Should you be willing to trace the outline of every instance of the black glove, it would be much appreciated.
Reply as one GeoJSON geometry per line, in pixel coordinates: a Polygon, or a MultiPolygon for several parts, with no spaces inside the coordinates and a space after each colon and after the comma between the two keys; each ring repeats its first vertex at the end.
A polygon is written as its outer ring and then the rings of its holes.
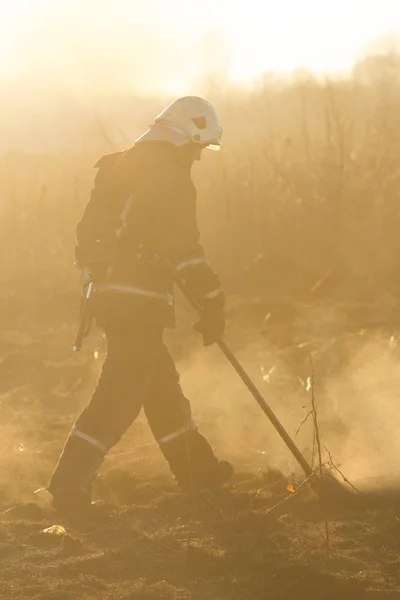
{"type": "Polygon", "coordinates": [[[210,306],[205,308],[200,317],[199,321],[194,325],[194,329],[200,333],[203,337],[203,342],[204,346],[208,346],[220,340],[225,330],[225,318],[222,306],[210,306]]]}

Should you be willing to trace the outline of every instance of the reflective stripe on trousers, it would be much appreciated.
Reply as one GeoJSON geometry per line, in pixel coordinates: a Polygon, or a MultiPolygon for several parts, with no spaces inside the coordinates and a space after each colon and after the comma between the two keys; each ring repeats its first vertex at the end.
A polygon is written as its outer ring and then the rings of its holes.
{"type": "Polygon", "coordinates": [[[95,446],[105,454],[108,452],[108,448],[95,438],[83,432],[75,427],[74,427],[71,432],[70,436],[73,437],[77,437],[81,439],[82,439],[90,444],[95,446]]]}
{"type": "Polygon", "coordinates": [[[164,444],[169,442],[183,435],[189,431],[197,431],[197,427],[193,420],[190,420],[185,426],[159,439],[158,441],[160,444],[164,444]]]}
{"type": "Polygon", "coordinates": [[[222,287],[220,287],[207,293],[203,295],[199,296],[197,296],[199,300],[206,299],[214,299],[221,295],[223,292],[223,291],[222,287]]]}

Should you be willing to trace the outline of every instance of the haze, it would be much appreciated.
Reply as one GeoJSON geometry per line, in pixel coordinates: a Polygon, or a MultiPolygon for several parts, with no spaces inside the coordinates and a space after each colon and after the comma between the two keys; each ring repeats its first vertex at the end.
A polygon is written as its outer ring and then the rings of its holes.
{"type": "Polygon", "coordinates": [[[139,93],[185,93],[197,88],[204,73],[219,71],[228,74],[231,80],[246,81],[269,69],[284,71],[305,67],[319,73],[350,69],[354,60],[374,39],[389,35],[393,38],[400,27],[400,3],[396,0],[339,0],[330,4],[316,0],[289,0],[277,2],[254,0],[243,2],[204,0],[200,2],[149,0],[145,2],[136,0],[0,0],[0,74],[27,89],[56,90],[62,89],[87,94],[104,91],[117,93],[124,91],[139,93]]]}

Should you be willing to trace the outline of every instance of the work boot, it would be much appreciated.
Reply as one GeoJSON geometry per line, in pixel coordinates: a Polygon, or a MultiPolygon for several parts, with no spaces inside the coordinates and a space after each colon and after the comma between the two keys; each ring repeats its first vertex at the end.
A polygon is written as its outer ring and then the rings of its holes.
{"type": "Polygon", "coordinates": [[[218,462],[219,476],[221,485],[223,485],[229,482],[232,478],[234,474],[234,469],[231,463],[227,461],[223,460],[218,462]]]}
{"type": "Polygon", "coordinates": [[[90,509],[92,501],[92,488],[96,475],[104,460],[104,453],[99,447],[76,435],[73,431],[67,441],[56,468],[51,478],[48,488],[53,497],[53,505],[58,511],[69,514],[86,511],[90,509]]]}
{"type": "Polygon", "coordinates": [[[234,513],[234,507],[230,493],[224,486],[233,476],[234,470],[231,464],[227,461],[218,461],[218,484],[214,488],[202,489],[196,496],[196,503],[198,512],[203,517],[210,516],[214,518],[217,514],[219,518],[231,518],[234,513]]]}
{"type": "Polygon", "coordinates": [[[198,431],[194,430],[186,433],[168,442],[160,444],[160,448],[170,467],[180,488],[186,493],[191,494],[197,494],[204,490],[215,492],[219,491],[223,486],[233,476],[233,467],[228,461],[218,461],[213,452],[211,447],[208,442],[198,431]]]}

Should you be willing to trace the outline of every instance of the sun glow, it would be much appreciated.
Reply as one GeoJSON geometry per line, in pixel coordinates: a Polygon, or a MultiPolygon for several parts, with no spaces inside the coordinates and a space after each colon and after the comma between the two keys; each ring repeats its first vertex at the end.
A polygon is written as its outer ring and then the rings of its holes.
{"type": "Polygon", "coordinates": [[[333,3],[326,3],[319,0],[304,0],[300,2],[289,0],[282,0],[278,2],[247,2],[247,11],[232,13],[223,27],[232,45],[231,74],[234,80],[244,80],[254,77],[267,70],[290,71],[299,68],[307,68],[318,74],[327,72],[348,70],[371,40],[396,30],[400,31],[400,2],[393,0],[372,1],[338,0],[333,3]]]}
{"type": "Polygon", "coordinates": [[[9,0],[0,0],[0,75],[10,75],[14,73],[17,68],[17,59],[15,49],[15,40],[19,27],[21,16],[20,7],[17,2],[13,2],[9,0]]]}
{"type": "Polygon", "coordinates": [[[185,0],[175,0],[172,4],[161,0],[84,0],[0,0],[0,78],[11,75],[36,79],[50,87],[60,82],[66,87],[90,90],[103,83],[108,90],[116,86],[127,91],[188,92],[200,75],[223,70],[232,80],[240,82],[259,76],[264,71],[291,71],[298,68],[306,68],[318,73],[347,70],[371,40],[391,32],[400,40],[400,0],[336,0],[333,4],[314,0],[251,0],[236,2],[229,0],[203,0],[200,4],[185,0]],[[207,42],[210,32],[214,32],[214,42],[211,51],[207,42]]]}

